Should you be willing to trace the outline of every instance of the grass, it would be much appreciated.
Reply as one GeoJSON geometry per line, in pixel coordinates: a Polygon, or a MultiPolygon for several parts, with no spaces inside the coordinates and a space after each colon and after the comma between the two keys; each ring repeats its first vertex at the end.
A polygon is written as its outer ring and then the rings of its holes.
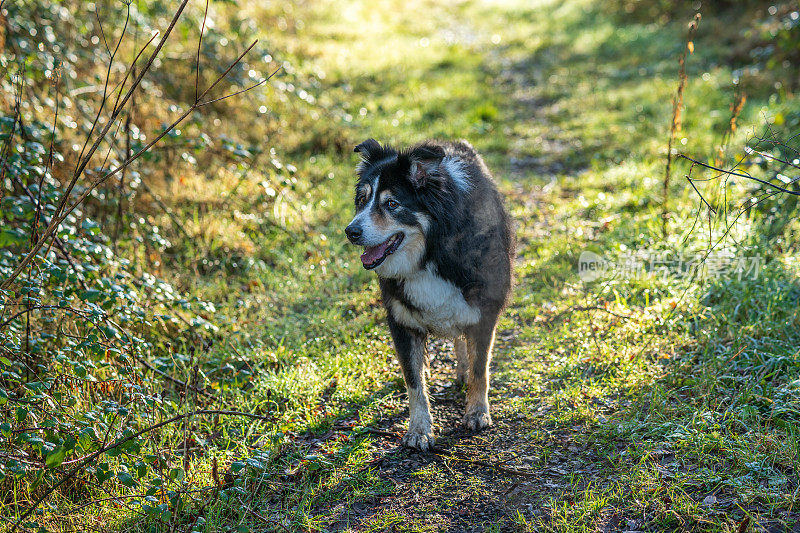
{"type": "MultiPolygon", "coordinates": [[[[184,463],[187,479],[197,487],[213,484],[212,463],[234,485],[210,500],[199,497],[171,519],[179,531],[309,530],[408,531],[466,530],[567,531],[628,530],[783,531],[800,525],[800,314],[796,238],[770,257],[756,280],[731,276],[693,283],[676,276],[651,275],[586,283],[577,275],[578,256],[587,249],[616,260],[639,248],[692,254],[704,247],[706,235],[690,229],[699,205],[680,178],[689,167],[676,161],[669,237],[662,240],[659,195],[671,106],[684,30],[682,21],[659,25],[620,20],[596,3],[581,0],[504,3],[415,1],[400,8],[390,1],[296,4],[286,16],[303,22],[296,35],[264,31],[292,57],[296,76],[316,75],[318,108],[296,109],[302,129],[292,130],[294,115],[279,117],[290,140],[274,157],[297,169],[281,175],[292,183],[277,200],[262,182],[277,179],[267,164],[243,177],[223,174],[212,180],[191,172],[161,190],[195,239],[173,238],[172,258],[164,256],[163,276],[215,305],[224,319],[215,344],[194,359],[212,376],[218,370],[241,378],[220,392],[223,404],[274,416],[273,422],[196,420],[187,431],[203,450],[184,463]],[[349,148],[366,137],[402,144],[428,137],[467,138],[484,155],[500,183],[516,225],[519,244],[514,299],[500,323],[490,395],[495,427],[473,436],[458,428],[464,398],[453,384],[455,360],[449,342],[433,342],[432,401],[441,454],[420,455],[397,447],[408,411],[374,277],[362,270],[341,232],[350,215],[354,159],[349,148]]],[[[735,32],[725,14],[703,19],[688,66],[687,107],[679,150],[712,155],[728,120],[732,73],[716,31],[735,32]]],[[[102,504],[49,522],[57,530],[93,526],[148,531],[160,528],[102,504]]],[[[799,109],[796,101],[754,92],[742,112],[735,146],[768,115],[799,109]]],[[[163,345],[155,350],[166,361],[187,350],[163,345]]],[[[259,20],[260,5],[242,5],[243,16],[259,20]]],[[[155,223],[177,236],[168,216],[155,223]]],[[[757,220],[745,220],[743,231],[758,231],[757,220]]],[[[72,507],[70,494],[64,493],[60,505],[72,507]]],[[[757,241],[752,253],[767,252],[757,241]]]]}

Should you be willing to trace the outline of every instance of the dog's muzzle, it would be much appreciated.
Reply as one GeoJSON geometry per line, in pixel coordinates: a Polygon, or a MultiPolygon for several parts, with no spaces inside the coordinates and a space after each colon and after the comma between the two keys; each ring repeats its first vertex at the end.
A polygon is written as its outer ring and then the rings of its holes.
{"type": "Polygon", "coordinates": [[[358,244],[363,232],[361,226],[357,224],[352,223],[345,228],[345,233],[349,241],[354,244],[358,244]]]}

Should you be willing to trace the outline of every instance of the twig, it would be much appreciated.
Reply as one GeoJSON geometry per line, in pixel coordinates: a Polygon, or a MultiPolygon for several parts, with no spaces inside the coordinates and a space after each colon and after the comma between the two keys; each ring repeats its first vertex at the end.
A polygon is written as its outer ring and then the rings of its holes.
{"type": "Polygon", "coordinates": [[[762,184],[766,186],[771,187],[780,192],[786,193],[791,195],[800,196],[800,191],[795,191],[781,187],[769,182],[755,177],[749,174],[742,173],[731,170],[726,170],[700,161],[692,158],[684,154],[680,154],[679,157],[683,158],[695,164],[705,168],[719,172],[723,174],[745,178],[762,184]]]}
{"type": "MultiPolygon", "coordinates": [[[[587,318],[589,322],[589,329],[598,352],[598,357],[602,360],[604,357],[603,351],[600,345],[597,337],[596,330],[592,318],[591,309],[587,309],[586,312],[587,318]]],[[[588,293],[587,298],[588,300],[588,293]]]]}
{"type": "MultiPolygon", "coordinates": [[[[84,160],[84,154],[93,133],[97,125],[107,100],[108,94],[108,87],[111,77],[111,73],[115,58],[124,37],[130,17],[130,4],[127,8],[126,17],[122,31],[114,49],[113,53],[109,52],[110,56],[105,78],[101,102],[96,115],[86,136],[84,144],[78,157],[78,163],[72,179],[68,187],[56,212],[57,215],[68,199],[69,194],[74,186],[77,179],[83,172],[89,160],[109,130],[116,118],[114,115],[95,142],[84,160]]],[[[105,36],[95,6],[95,12],[105,43],[105,36]]],[[[108,49],[107,42],[105,47],[108,49]]]]}
{"type": "MultiPolygon", "coordinates": [[[[60,238],[56,236],[54,239],[54,244],[61,252],[76,274],[79,283],[82,289],[87,290],[88,288],[82,276],[76,266],[71,255],[60,238]]],[[[39,199],[35,198],[27,186],[15,175],[12,178],[22,189],[28,197],[34,204],[37,214],[41,212],[41,203],[40,198],[43,181],[40,181],[39,188],[39,199]]]]}
{"type": "MultiPolygon", "coordinates": [[[[178,21],[189,0],[182,0],[167,29],[142,70],[137,77],[121,102],[114,110],[110,118],[86,155],[81,152],[82,158],[74,173],[50,223],[44,234],[28,253],[20,264],[4,282],[0,284],[0,288],[7,288],[35,256],[49,237],[66,217],[78,204],[74,204],[67,212],[63,213],[64,207],[68,201],[69,194],[79,178],[84,172],[91,158],[116,120],[118,115],[127,103],[145,75],[149,70],[178,21]]],[[[82,202],[97,185],[88,187],[78,201],[82,202]]],[[[171,129],[157,138],[159,139],[167,134],[171,129]]],[[[119,166],[112,175],[121,168],[119,166]]]]}
{"type": "Polygon", "coordinates": [[[689,26],[685,47],[679,58],[679,83],[676,95],[673,100],[673,107],[672,118],[670,126],[670,132],[668,140],[667,155],[663,185],[662,224],[662,231],[665,237],[667,233],[667,222],[669,214],[669,190],[671,174],[672,152],[672,145],[677,133],[681,128],[681,117],[683,105],[683,95],[688,79],[685,66],[687,51],[693,54],[694,47],[692,39],[700,21],[700,15],[698,12],[689,26]]]}
{"type": "MultiPolygon", "coordinates": [[[[0,515],[0,518],[10,524],[12,524],[13,520],[4,516],[0,515]]],[[[21,526],[21,528],[24,532],[28,532],[33,531],[28,528],[23,526],[21,526]]],[[[0,2],[0,4],[0,9],[2,6],[0,2]]]]}
{"type": "Polygon", "coordinates": [[[156,31],[140,50],[132,62],[130,70],[128,69],[125,76],[119,85],[119,92],[113,108],[112,115],[120,108],[119,101],[122,94],[122,90],[126,83],[129,76],[133,74],[135,80],[138,79],[135,73],[136,71],[135,67],[140,57],[158,35],[156,31]]]}
{"type": "Polygon", "coordinates": [[[216,399],[215,395],[205,390],[182,381],[160,370],[159,370],[144,359],[134,355],[135,359],[149,370],[182,387],[190,389],[209,398],[216,399]]]}
{"type": "Polygon", "coordinates": [[[14,96],[14,112],[11,130],[8,138],[3,147],[2,157],[0,160],[0,164],[2,167],[0,170],[0,180],[5,179],[6,167],[6,162],[11,152],[11,149],[14,143],[13,139],[15,135],[17,123],[20,123],[21,128],[21,113],[20,109],[21,99],[21,93],[23,89],[24,79],[20,74],[14,82],[15,93],[14,96]]]}
{"type": "Polygon", "coordinates": [[[270,76],[261,80],[260,81],[245,88],[212,100],[197,103],[197,107],[200,107],[215,103],[241,94],[247,92],[260,86],[264,84],[273,76],[283,68],[282,66],[279,66],[270,76]]]}
{"type": "Polygon", "coordinates": [[[577,311],[602,311],[615,317],[625,319],[630,318],[631,315],[622,315],[609,310],[601,306],[571,306],[564,310],[549,318],[546,322],[549,324],[554,322],[567,313],[571,313],[577,311]]]}
{"type": "Polygon", "coordinates": [[[797,169],[800,169],[800,165],[794,163],[775,156],[766,152],[758,151],[760,150],[750,149],[755,153],[765,158],[782,163],[786,166],[790,166],[797,169]]]}
{"type": "Polygon", "coordinates": [[[687,180],[698,195],[702,201],[706,206],[712,213],[716,214],[716,209],[712,207],[699,191],[695,185],[693,180],[691,179],[690,174],[687,174],[686,177],[687,180]]]}
{"type": "MultiPolygon", "coordinates": [[[[90,319],[87,312],[70,307],[65,307],[54,305],[33,305],[35,306],[30,306],[15,314],[1,323],[0,324],[0,330],[4,327],[20,316],[35,310],[59,310],[72,312],[90,321],[90,319]]],[[[20,306],[24,304],[6,304],[9,305],[16,305],[20,306]]]]}
{"type": "Polygon", "coordinates": [[[363,430],[368,433],[372,434],[391,438],[400,439],[402,436],[394,432],[386,431],[370,427],[364,427],[363,430]]]}
{"type": "Polygon", "coordinates": [[[74,508],[69,510],[66,514],[70,515],[78,512],[87,507],[100,503],[108,501],[114,501],[126,499],[140,498],[144,498],[147,494],[130,494],[126,495],[120,495],[112,496],[104,498],[92,500],[86,503],[80,505],[74,508]]]}
{"type": "Polygon", "coordinates": [[[448,457],[455,460],[469,463],[494,469],[507,474],[511,475],[527,477],[538,477],[537,473],[531,471],[521,470],[505,466],[500,462],[492,462],[460,456],[451,451],[443,449],[438,447],[434,447],[431,452],[441,457],[448,457]]]}
{"type": "Polygon", "coordinates": [[[266,525],[273,526],[277,524],[279,526],[285,531],[289,531],[284,524],[279,521],[274,520],[270,520],[270,519],[257,512],[248,506],[244,504],[244,509],[256,518],[266,525]]]}
{"type": "Polygon", "coordinates": [[[201,47],[205,29],[206,25],[209,6],[209,0],[206,0],[205,8],[203,18],[202,24],[198,41],[197,52],[196,56],[195,81],[195,103],[199,102],[199,88],[200,66],[200,59],[201,47]]]}
{"type": "MultiPolygon", "coordinates": [[[[56,91],[55,100],[55,108],[47,161],[45,169],[52,171],[53,165],[53,151],[55,142],[59,108],[60,102],[60,66],[54,66],[51,82],[56,91]]],[[[41,216],[41,203],[42,191],[46,172],[41,172],[37,190],[37,197],[35,202],[35,212],[34,221],[32,222],[31,241],[33,244],[38,238],[38,226],[41,216]]]]}

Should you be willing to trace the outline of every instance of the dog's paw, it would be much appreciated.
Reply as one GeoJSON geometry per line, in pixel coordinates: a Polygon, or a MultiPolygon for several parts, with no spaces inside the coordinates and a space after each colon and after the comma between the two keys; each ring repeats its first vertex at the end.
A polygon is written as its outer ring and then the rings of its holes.
{"type": "Polygon", "coordinates": [[[430,450],[434,447],[435,439],[432,432],[413,431],[411,430],[406,433],[402,439],[402,445],[406,447],[419,450],[425,452],[430,450]]]}
{"type": "Polygon", "coordinates": [[[486,411],[482,410],[466,414],[463,419],[463,423],[466,428],[471,431],[479,431],[492,425],[492,420],[490,414],[486,411]]]}

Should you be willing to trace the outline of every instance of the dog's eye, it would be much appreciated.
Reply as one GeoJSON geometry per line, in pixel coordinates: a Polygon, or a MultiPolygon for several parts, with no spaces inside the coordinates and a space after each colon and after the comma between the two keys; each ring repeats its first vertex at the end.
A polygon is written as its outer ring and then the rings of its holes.
{"type": "Polygon", "coordinates": [[[356,203],[358,207],[362,207],[365,203],[366,199],[366,195],[361,195],[356,199],[356,203]]]}
{"type": "Polygon", "coordinates": [[[390,211],[393,210],[395,210],[398,206],[399,208],[399,203],[396,201],[392,199],[389,199],[387,203],[387,206],[390,211]]]}

